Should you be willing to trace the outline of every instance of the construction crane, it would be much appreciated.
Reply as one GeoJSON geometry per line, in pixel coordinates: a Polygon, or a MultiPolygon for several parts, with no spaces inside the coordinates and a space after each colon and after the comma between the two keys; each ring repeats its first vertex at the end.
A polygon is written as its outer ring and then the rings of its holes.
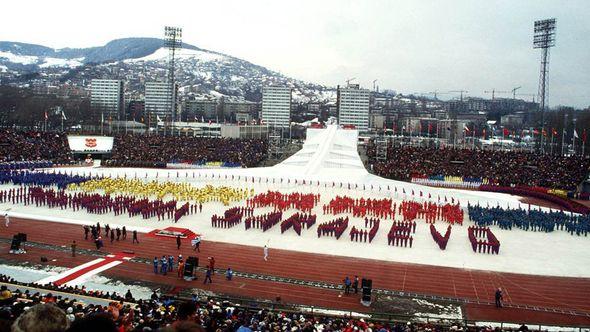
{"type": "Polygon", "coordinates": [[[517,99],[515,98],[516,96],[516,91],[522,87],[520,86],[513,88],[511,91],[513,95],[513,99],[517,99]]]}
{"type": "Polygon", "coordinates": [[[483,92],[487,94],[491,93],[492,95],[492,100],[495,100],[495,94],[498,93],[510,93],[510,91],[500,91],[493,89],[490,91],[485,91],[483,92]]]}
{"type": "Polygon", "coordinates": [[[466,94],[469,92],[465,90],[451,90],[453,91],[448,91],[448,93],[460,93],[460,100],[462,103],[463,99],[463,95],[464,93],[466,94]]]}
{"type": "Polygon", "coordinates": [[[355,80],[357,78],[355,77],[351,78],[350,78],[346,80],[347,86],[349,86],[351,81],[355,80]]]}

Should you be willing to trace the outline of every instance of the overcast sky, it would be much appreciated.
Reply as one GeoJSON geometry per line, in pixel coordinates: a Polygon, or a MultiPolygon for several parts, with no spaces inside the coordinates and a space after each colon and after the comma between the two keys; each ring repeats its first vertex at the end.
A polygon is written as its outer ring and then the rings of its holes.
{"type": "MultiPolygon", "coordinates": [[[[532,49],[533,20],[557,17],[557,46],[551,50],[549,93],[549,105],[590,106],[590,0],[570,1],[515,0],[499,1],[394,1],[390,0],[338,1],[315,0],[305,1],[220,1],[121,1],[105,0],[89,2],[60,0],[46,1],[19,0],[3,2],[0,24],[0,40],[36,43],[56,48],[98,46],[116,38],[136,36],[161,37],[165,24],[183,27],[183,41],[200,47],[233,55],[299,79],[334,86],[354,76],[362,86],[371,88],[374,78],[381,89],[388,88],[404,93],[416,93],[467,89],[470,96],[482,96],[484,90],[508,90],[521,85],[520,93],[537,94],[541,51],[532,49]]],[[[456,94],[441,94],[440,98],[453,98],[456,94]]]]}

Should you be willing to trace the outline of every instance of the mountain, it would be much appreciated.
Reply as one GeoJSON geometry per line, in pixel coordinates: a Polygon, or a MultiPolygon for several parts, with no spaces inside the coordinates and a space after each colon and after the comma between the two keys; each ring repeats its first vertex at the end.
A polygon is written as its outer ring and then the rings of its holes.
{"type": "MultiPolygon", "coordinates": [[[[143,89],[143,84],[147,81],[165,81],[168,55],[168,50],[163,47],[163,40],[155,38],[124,38],[114,40],[100,47],[55,49],[39,45],[5,41],[0,41],[0,80],[4,83],[20,85],[54,85],[63,83],[86,88],[92,78],[104,78],[123,79],[127,82],[129,97],[141,96],[143,89]]],[[[223,95],[259,101],[262,86],[270,84],[280,84],[294,88],[294,99],[303,101],[332,99],[335,95],[334,89],[288,77],[266,68],[232,56],[204,49],[185,43],[176,55],[176,78],[181,87],[181,92],[185,97],[216,96],[223,95]]]]}

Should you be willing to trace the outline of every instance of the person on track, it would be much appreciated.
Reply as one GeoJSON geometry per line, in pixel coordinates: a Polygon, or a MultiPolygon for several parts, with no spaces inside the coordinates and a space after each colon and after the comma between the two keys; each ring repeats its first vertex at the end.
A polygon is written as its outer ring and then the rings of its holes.
{"type": "Polygon", "coordinates": [[[498,288],[495,293],[495,304],[497,308],[502,308],[502,305],[503,293],[501,288],[498,288]]]}
{"type": "Polygon", "coordinates": [[[177,249],[178,250],[180,249],[181,243],[181,239],[180,235],[177,235],[176,239],[177,249]]]}
{"type": "Polygon", "coordinates": [[[268,261],[269,251],[269,249],[267,245],[265,245],[264,248],[264,260],[267,261],[268,261]]]}
{"type": "Polygon", "coordinates": [[[209,283],[212,283],[212,279],[211,278],[212,274],[212,270],[211,268],[207,268],[205,278],[203,284],[206,284],[208,279],[209,283]]]}
{"type": "Polygon", "coordinates": [[[133,230],[132,237],[133,235],[133,239],[132,243],[137,243],[139,244],[137,231],[135,230],[133,230]]]}
{"type": "Polygon", "coordinates": [[[10,223],[10,219],[8,213],[5,213],[4,217],[5,221],[5,226],[8,227],[10,223]]]}
{"type": "Polygon", "coordinates": [[[193,247],[193,251],[196,251],[200,252],[200,247],[201,239],[200,235],[196,235],[194,239],[192,241],[193,247]]]}

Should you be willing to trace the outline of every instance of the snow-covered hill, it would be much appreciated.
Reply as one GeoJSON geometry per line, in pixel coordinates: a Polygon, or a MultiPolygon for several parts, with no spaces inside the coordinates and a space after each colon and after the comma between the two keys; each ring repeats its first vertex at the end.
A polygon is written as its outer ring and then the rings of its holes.
{"type": "MultiPolygon", "coordinates": [[[[153,38],[126,38],[112,41],[103,46],[80,49],[54,49],[39,45],[10,42],[0,42],[0,79],[4,82],[19,84],[54,84],[58,81],[80,86],[87,86],[92,78],[108,78],[125,79],[129,95],[141,94],[146,81],[165,80],[168,56],[168,50],[162,47],[164,41],[153,38]]],[[[295,101],[327,100],[336,98],[334,89],[284,76],[279,73],[238,58],[186,44],[176,55],[177,63],[176,78],[186,96],[205,94],[232,96],[259,102],[262,85],[277,84],[293,87],[295,101]]]]}

